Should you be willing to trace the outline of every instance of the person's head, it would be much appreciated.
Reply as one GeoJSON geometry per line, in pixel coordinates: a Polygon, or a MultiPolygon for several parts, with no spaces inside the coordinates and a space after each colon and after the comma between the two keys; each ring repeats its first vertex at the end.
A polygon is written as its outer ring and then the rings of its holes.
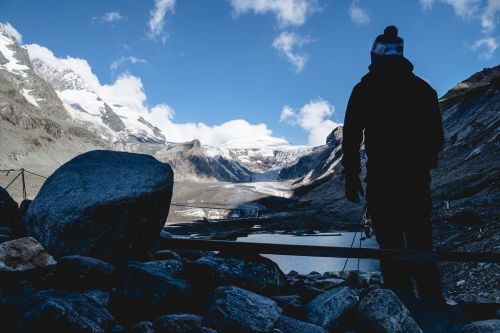
{"type": "Polygon", "coordinates": [[[390,25],[384,29],[384,33],[376,37],[371,50],[371,63],[375,64],[385,63],[402,60],[403,56],[404,42],[402,38],[398,36],[398,29],[394,26],[390,25]]]}

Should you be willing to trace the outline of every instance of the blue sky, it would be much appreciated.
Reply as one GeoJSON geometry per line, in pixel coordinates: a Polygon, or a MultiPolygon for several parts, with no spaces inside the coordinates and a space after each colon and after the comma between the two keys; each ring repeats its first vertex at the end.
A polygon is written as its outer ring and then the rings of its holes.
{"type": "MultiPolygon", "coordinates": [[[[388,24],[396,24],[405,42],[405,55],[415,64],[415,72],[429,82],[442,95],[452,86],[476,71],[499,64],[500,33],[499,28],[500,0],[358,0],[317,1],[299,0],[152,0],[148,1],[122,0],[53,1],[3,0],[0,4],[0,22],[8,22],[20,32],[23,44],[36,44],[46,47],[58,58],[72,57],[86,60],[101,84],[113,86],[120,77],[140,79],[140,86],[130,90],[143,94],[141,102],[149,112],[157,105],[168,106],[170,121],[176,124],[202,123],[220,135],[222,124],[235,119],[245,119],[250,125],[266,124],[255,128],[255,133],[282,137],[294,144],[319,144],[332,128],[343,121],[346,104],[352,87],[366,71],[370,61],[369,50],[374,39],[388,24]]],[[[182,127],[183,139],[190,137],[186,127],[182,127]]],[[[210,144],[220,141],[207,139],[210,144]]],[[[200,128],[190,126],[193,132],[200,128]]]]}

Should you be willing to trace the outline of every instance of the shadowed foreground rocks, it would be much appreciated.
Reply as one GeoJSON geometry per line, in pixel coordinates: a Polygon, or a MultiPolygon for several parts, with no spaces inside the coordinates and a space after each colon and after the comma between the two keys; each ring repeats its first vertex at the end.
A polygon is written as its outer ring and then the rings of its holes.
{"type": "Polygon", "coordinates": [[[313,333],[339,332],[382,333],[424,332],[469,333],[498,331],[498,311],[483,313],[483,321],[471,323],[466,312],[458,306],[450,307],[442,304],[437,307],[428,306],[424,301],[381,288],[383,282],[379,273],[345,272],[315,272],[305,275],[292,271],[285,275],[274,262],[257,254],[221,253],[206,251],[169,249],[156,242],[166,218],[171,192],[171,169],[164,164],[142,155],[105,152],[92,152],[76,158],[54,173],[44,186],[45,190],[30,204],[25,221],[30,237],[25,237],[24,227],[19,219],[19,207],[5,196],[8,209],[15,209],[2,224],[0,236],[0,326],[3,333],[36,333],[43,332],[74,333],[313,333]],[[106,180],[101,181],[98,188],[92,187],[90,174],[83,170],[105,170],[106,180]],[[455,309],[453,316],[441,309],[455,309]],[[148,170],[148,176],[143,176],[138,170],[148,170]]]}

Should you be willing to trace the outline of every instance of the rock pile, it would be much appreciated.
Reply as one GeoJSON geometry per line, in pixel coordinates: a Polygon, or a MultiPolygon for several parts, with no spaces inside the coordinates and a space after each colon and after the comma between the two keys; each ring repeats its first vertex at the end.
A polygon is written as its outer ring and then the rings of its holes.
{"type": "MultiPolygon", "coordinates": [[[[373,273],[369,275],[355,271],[300,274],[293,271],[285,275],[274,262],[259,255],[218,253],[204,251],[167,249],[155,240],[162,230],[156,225],[165,222],[166,210],[160,207],[170,200],[172,188],[170,168],[140,155],[126,156],[94,152],[75,158],[48,179],[40,194],[29,207],[25,220],[28,234],[35,237],[23,237],[23,225],[10,197],[1,191],[0,209],[10,209],[9,221],[2,219],[4,238],[0,237],[0,320],[3,332],[22,333],[46,332],[93,333],[145,332],[158,333],[240,333],[418,332],[438,332],[427,327],[419,314],[394,292],[380,288],[380,274],[373,273]],[[101,182],[100,194],[89,195],[90,175],[79,171],[78,164],[94,171],[105,170],[107,175],[120,175],[122,183],[132,181],[133,187],[110,180],[101,182]],[[132,180],[143,162],[150,175],[132,180]],[[56,195],[53,205],[49,205],[51,193],[56,195]],[[143,232],[136,231],[142,226],[143,232]]],[[[462,332],[498,332],[499,319],[468,324],[462,332]]],[[[458,332],[462,327],[436,325],[446,332],[458,332]]]]}

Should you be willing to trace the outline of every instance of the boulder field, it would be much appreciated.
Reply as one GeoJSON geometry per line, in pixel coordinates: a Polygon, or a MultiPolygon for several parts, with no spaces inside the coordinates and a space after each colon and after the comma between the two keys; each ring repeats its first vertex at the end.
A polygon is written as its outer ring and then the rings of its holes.
{"type": "Polygon", "coordinates": [[[145,155],[104,151],[95,151],[78,156],[61,167],[50,176],[33,202],[26,202],[21,209],[4,189],[0,188],[0,320],[2,332],[17,333],[54,332],[67,333],[117,333],[121,332],[178,333],[313,333],[341,332],[378,333],[431,332],[497,332],[500,325],[498,311],[482,321],[472,321],[460,306],[451,307],[417,299],[383,288],[383,281],[378,273],[344,272],[311,273],[303,276],[293,271],[285,275],[275,262],[256,254],[228,253],[164,248],[158,237],[169,237],[162,229],[168,213],[173,187],[173,174],[169,166],[145,155]]]}

